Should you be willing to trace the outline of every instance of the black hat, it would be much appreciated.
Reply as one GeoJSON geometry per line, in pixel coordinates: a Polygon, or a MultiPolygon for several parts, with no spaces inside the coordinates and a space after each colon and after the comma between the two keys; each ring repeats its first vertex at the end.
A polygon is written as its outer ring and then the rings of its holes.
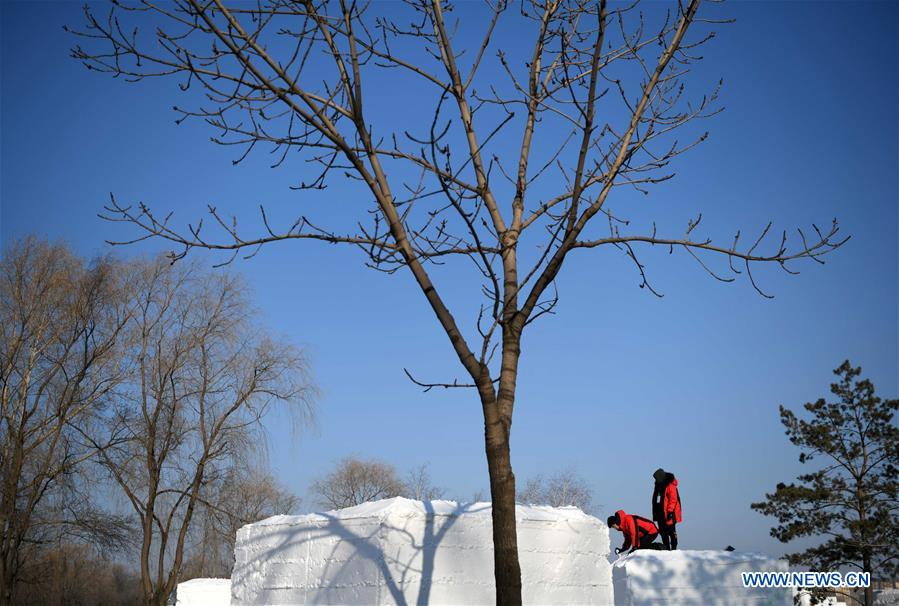
{"type": "Polygon", "coordinates": [[[610,528],[614,525],[620,525],[620,520],[618,515],[616,512],[616,514],[607,518],[607,524],[610,528]]]}
{"type": "Polygon", "coordinates": [[[657,483],[661,483],[665,480],[666,473],[662,468],[658,468],[653,474],[654,479],[657,483]]]}

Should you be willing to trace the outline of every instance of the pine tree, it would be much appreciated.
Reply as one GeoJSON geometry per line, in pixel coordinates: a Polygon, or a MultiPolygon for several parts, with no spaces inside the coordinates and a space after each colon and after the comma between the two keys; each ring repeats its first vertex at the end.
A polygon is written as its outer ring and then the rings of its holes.
{"type": "MultiPolygon", "coordinates": [[[[889,577],[899,572],[899,501],[897,497],[897,469],[899,465],[899,431],[893,419],[899,404],[899,400],[878,398],[871,380],[860,378],[861,370],[846,361],[833,372],[840,378],[830,386],[836,401],[830,403],[823,398],[803,406],[811,418],[802,419],[784,406],[780,406],[780,417],[790,441],[800,448],[799,461],[804,464],[813,461],[821,461],[820,469],[799,476],[794,484],[779,483],[774,493],[766,494],[766,501],[751,504],[752,509],[777,519],[778,524],[770,530],[772,536],[785,543],[801,537],[825,537],[819,545],[786,556],[791,564],[808,566],[816,570],[835,570],[853,568],[872,573],[872,577],[889,577]]],[[[873,592],[869,587],[865,593],[865,604],[872,604],[873,592]]]]}

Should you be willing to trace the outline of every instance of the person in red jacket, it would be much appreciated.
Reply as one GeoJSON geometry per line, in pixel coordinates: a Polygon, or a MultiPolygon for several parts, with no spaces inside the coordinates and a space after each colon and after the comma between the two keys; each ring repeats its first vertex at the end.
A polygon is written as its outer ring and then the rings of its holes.
{"type": "Polygon", "coordinates": [[[624,541],[621,547],[614,550],[617,555],[628,550],[633,551],[637,549],[659,549],[660,545],[652,543],[658,535],[657,527],[651,520],[635,515],[628,514],[619,509],[614,516],[608,517],[607,522],[609,527],[621,531],[624,535],[624,541]]]}
{"type": "Polygon", "coordinates": [[[666,550],[677,550],[678,542],[676,524],[682,522],[681,502],[678,489],[678,482],[674,475],[659,468],[653,474],[655,482],[652,501],[653,520],[657,523],[664,546],[666,550]]]}

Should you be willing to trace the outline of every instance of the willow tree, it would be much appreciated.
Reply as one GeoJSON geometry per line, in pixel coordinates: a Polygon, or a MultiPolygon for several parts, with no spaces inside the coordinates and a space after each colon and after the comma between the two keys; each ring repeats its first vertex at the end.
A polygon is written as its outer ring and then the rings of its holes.
{"type": "Polygon", "coordinates": [[[208,273],[186,264],[177,267],[161,259],[130,264],[129,317],[120,337],[122,362],[131,371],[118,387],[115,399],[94,432],[82,432],[84,439],[95,450],[97,460],[121,494],[138,528],[140,579],[144,606],[164,606],[175,590],[187,560],[189,539],[211,498],[219,498],[215,489],[235,466],[245,466],[252,451],[261,440],[261,421],[279,403],[290,413],[307,413],[312,389],[306,379],[305,362],[297,349],[271,338],[256,323],[246,288],[238,277],[208,273]]]}
{"type": "Polygon", "coordinates": [[[532,0],[510,5],[503,0],[489,0],[462,20],[452,20],[452,7],[440,0],[412,0],[402,3],[266,0],[250,3],[221,0],[179,0],[159,5],[148,0],[127,7],[118,1],[108,14],[86,9],[86,22],[74,32],[85,39],[72,53],[89,68],[131,80],[175,77],[185,92],[179,118],[205,120],[213,129],[215,143],[239,146],[238,162],[257,147],[269,147],[277,165],[297,172],[296,187],[306,198],[343,205],[350,230],[303,216],[280,223],[262,206],[256,232],[237,227],[239,211],[224,213],[211,206],[206,222],[179,223],[167,212],[111,199],[104,216],[140,230],[130,241],[155,237],[172,242],[174,259],[198,247],[226,251],[227,259],[251,255],[263,245],[282,241],[311,240],[359,247],[371,267],[387,272],[410,271],[458,359],[466,378],[434,383],[413,379],[425,387],[459,387],[475,389],[482,408],[492,503],[497,602],[519,603],[521,588],[515,524],[515,484],[510,455],[510,439],[523,332],[535,319],[552,311],[557,301],[555,280],[573,252],[615,246],[633,264],[643,286],[652,291],[640,249],[652,245],[685,252],[717,279],[729,281],[744,272],[758,289],[751,267],[769,262],[791,272],[792,261],[816,260],[840,245],[836,220],[826,229],[773,236],[770,226],[748,238],[737,236],[720,244],[698,233],[701,215],[686,221],[685,232],[663,234],[651,223],[640,229],[611,206],[622,190],[642,190],[673,177],[672,162],[707,136],[694,125],[717,112],[715,83],[706,94],[688,95],[686,77],[698,47],[714,36],[715,21],[701,14],[699,0],[653,8],[650,16],[634,7],[582,0],[532,0]],[[450,307],[434,267],[457,260],[472,272],[471,298],[481,298],[468,324],[450,307]],[[354,193],[332,196],[327,188],[338,179],[354,193]],[[714,269],[710,256],[726,259],[723,269],[714,269]]]}
{"type": "Polygon", "coordinates": [[[83,444],[76,429],[90,424],[91,419],[105,408],[124,375],[117,343],[127,317],[116,263],[104,258],[87,263],[65,246],[27,237],[6,247],[0,257],[0,605],[14,604],[17,589],[22,590],[23,572],[49,554],[62,537],[85,539],[99,547],[117,548],[128,544],[128,527],[119,517],[104,514],[91,497],[90,475],[86,464],[93,452],[83,444]]]}

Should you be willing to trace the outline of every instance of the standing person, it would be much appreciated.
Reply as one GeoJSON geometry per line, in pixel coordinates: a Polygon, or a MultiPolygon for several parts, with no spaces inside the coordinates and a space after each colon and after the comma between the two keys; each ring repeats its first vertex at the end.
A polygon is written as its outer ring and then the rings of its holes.
{"type": "Polygon", "coordinates": [[[652,501],[653,520],[657,523],[665,550],[676,550],[678,545],[676,524],[681,522],[682,516],[681,502],[678,489],[678,481],[673,474],[660,468],[653,473],[655,482],[652,501]]]}
{"type": "Polygon", "coordinates": [[[628,550],[633,551],[637,549],[659,549],[660,545],[652,543],[658,535],[658,530],[652,521],[637,515],[626,514],[623,510],[619,510],[612,516],[608,517],[607,522],[608,526],[622,532],[624,536],[624,542],[621,547],[614,550],[617,555],[628,550]]]}

